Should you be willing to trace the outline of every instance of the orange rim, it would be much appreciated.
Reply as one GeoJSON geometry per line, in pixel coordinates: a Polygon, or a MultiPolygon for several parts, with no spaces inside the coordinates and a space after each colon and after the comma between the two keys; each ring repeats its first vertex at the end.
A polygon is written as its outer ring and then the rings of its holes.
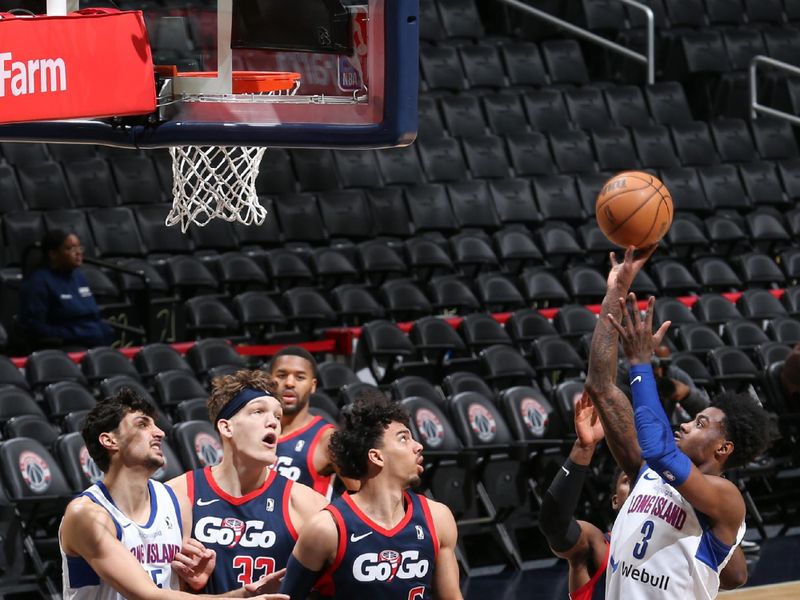
{"type": "MultiPolygon", "coordinates": [[[[264,93],[293,90],[301,77],[299,73],[291,72],[244,71],[232,71],[232,93],[237,94],[248,94],[264,93]]],[[[156,72],[167,77],[197,77],[212,78],[217,76],[217,71],[183,72],[178,72],[175,65],[160,65],[155,67],[156,72]]]]}

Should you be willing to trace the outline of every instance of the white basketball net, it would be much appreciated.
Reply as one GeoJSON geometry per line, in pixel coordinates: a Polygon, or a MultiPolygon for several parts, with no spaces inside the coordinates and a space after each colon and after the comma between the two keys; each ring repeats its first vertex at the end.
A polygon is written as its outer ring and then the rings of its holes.
{"type": "Polygon", "coordinates": [[[261,147],[178,146],[169,148],[173,163],[173,207],[166,219],[167,227],[180,223],[182,231],[186,232],[191,222],[203,227],[213,219],[220,218],[230,222],[238,221],[246,225],[262,225],[268,212],[259,202],[255,184],[259,171],[259,166],[266,148],[261,147]]]}
{"type": "MultiPolygon", "coordinates": [[[[185,146],[176,146],[169,149],[173,164],[173,206],[165,221],[167,227],[179,223],[184,234],[191,223],[203,227],[213,219],[220,218],[230,222],[237,221],[245,225],[262,225],[268,212],[259,202],[256,187],[260,163],[266,147],[185,146]]],[[[301,83],[296,79],[288,88],[256,95],[256,97],[273,97],[277,99],[287,96],[295,96],[301,83]]]]}

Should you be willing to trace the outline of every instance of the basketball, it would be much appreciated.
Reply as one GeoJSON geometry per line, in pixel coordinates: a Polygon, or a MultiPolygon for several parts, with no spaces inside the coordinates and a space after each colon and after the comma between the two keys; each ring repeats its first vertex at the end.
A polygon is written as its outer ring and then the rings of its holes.
{"type": "Polygon", "coordinates": [[[626,248],[630,246],[641,248],[657,243],[668,231],[673,219],[673,205],[670,193],[659,179],[647,173],[638,171],[628,171],[617,174],[605,183],[597,198],[596,205],[596,217],[599,227],[609,240],[619,246],[626,248]]]}

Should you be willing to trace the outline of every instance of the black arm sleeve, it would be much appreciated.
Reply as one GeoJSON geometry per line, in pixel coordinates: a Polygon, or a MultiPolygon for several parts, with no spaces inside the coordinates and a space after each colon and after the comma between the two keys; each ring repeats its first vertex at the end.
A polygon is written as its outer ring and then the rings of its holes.
{"type": "Polygon", "coordinates": [[[286,573],[282,582],[280,592],[288,595],[293,600],[306,600],[311,592],[314,585],[318,580],[322,571],[313,571],[307,568],[298,561],[292,553],[288,561],[286,573]]]}
{"type": "Polygon", "coordinates": [[[577,465],[568,458],[552,482],[543,499],[539,521],[539,527],[553,550],[557,552],[563,552],[573,547],[577,542],[580,536],[580,527],[574,517],[575,512],[589,466],[577,465]]]}

